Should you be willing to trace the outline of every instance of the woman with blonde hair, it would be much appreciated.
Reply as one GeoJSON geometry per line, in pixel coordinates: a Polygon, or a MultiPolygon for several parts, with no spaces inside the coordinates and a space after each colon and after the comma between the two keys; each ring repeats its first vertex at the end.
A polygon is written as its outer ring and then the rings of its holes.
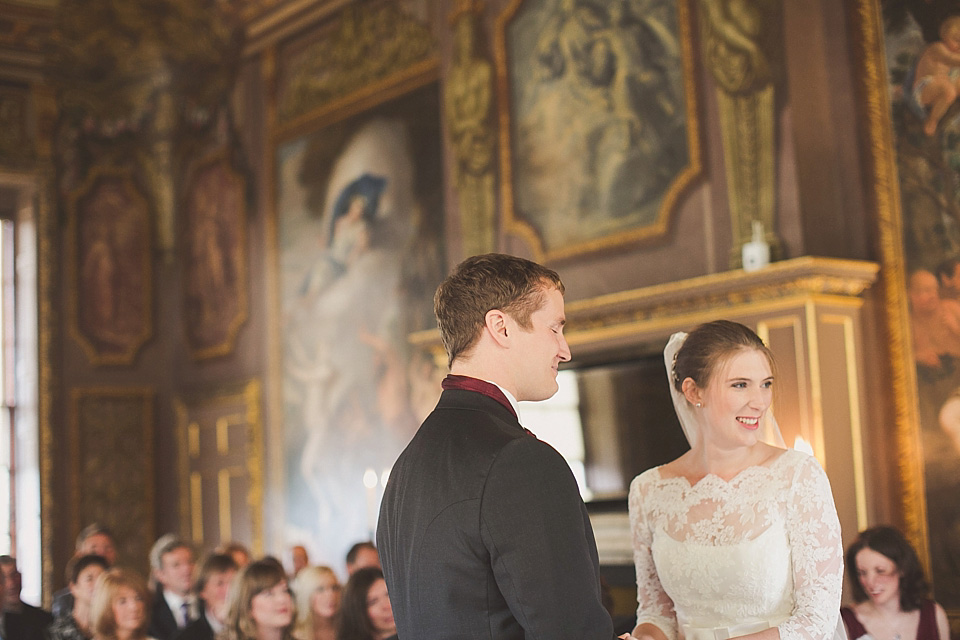
{"type": "Polygon", "coordinates": [[[297,640],[335,640],[339,618],[341,587],[334,571],[327,566],[308,566],[299,572],[293,582],[293,588],[298,612],[294,635],[297,640]]]}
{"type": "Polygon", "coordinates": [[[145,579],[137,573],[128,569],[114,568],[105,572],[98,578],[91,604],[90,618],[95,640],[143,640],[148,637],[146,631],[148,623],[147,608],[150,598],[145,579]]]}
{"type": "Polygon", "coordinates": [[[264,558],[246,566],[235,579],[231,590],[229,611],[225,633],[226,640],[293,640],[292,630],[296,616],[296,608],[283,566],[273,558],[264,558]]]}

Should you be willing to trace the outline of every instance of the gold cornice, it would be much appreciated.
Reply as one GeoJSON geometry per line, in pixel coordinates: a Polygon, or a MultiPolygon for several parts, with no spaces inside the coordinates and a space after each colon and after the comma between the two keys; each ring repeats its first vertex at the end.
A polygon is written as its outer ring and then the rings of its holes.
{"type": "Polygon", "coordinates": [[[272,132],[274,146],[283,142],[317,130],[325,126],[362,112],[437,80],[439,76],[440,63],[439,58],[431,57],[413,64],[409,67],[306,113],[280,126],[276,122],[275,111],[272,132]]]}
{"type": "Polygon", "coordinates": [[[259,5],[272,4],[272,7],[249,7],[243,11],[245,27],[245,40],[243,55],[250,58],[265,49],[274,46],[282,40],[300,31],[309,25],[317,24],[356,0],[330,0],[318,2],[317,0],[272,0],[268,2],[261,0],[259,5]]]}
{"type": "Polygon", "coordinates": [[[26,54],[43,55],[45,46],[54,27],[55,13],[54,7],[27,6],[21,3],[0,2],[0,13],[5,17],[4,24],[0,29],[0,49],[26,54]]]}
{"type": "Polygon", "coordinates": [[[277,95],[277,117],[285,123],[295,120],[312,110],[354,94],[388,77],[437,57],[437,41],[430,28],[406,12],[399,4],[392,2],[356,3],[343,8],[331,22],[330,29],[310,39],[301,53],[286,61],[283,88],[277,95]]]}

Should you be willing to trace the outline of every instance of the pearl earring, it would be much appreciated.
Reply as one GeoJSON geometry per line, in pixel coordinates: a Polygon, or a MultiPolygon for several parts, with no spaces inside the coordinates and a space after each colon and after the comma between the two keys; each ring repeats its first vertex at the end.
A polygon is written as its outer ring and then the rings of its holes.
{"type": "Polygon", "coordinates": [[[698,408],[702,407],[702,403],[698,402],[697,402],[695,406],[698,408]]]}

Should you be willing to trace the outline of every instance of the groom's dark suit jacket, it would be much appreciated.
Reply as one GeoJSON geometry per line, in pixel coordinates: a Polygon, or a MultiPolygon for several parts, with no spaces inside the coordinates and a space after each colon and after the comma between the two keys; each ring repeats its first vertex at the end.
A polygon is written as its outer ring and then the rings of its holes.
{"type": "Polygon", "coordinates": [[[575,480],[566,462],[552,447],[525,431],[508,408],[491,398],[473,391],[445,390],[438,404],[393,467],[383,499],[378,528],[378,546],[400,640],[435,638],[588,640],[613,638],[612,623],[601,602],[598,558],[593,532],[575,480]]]}

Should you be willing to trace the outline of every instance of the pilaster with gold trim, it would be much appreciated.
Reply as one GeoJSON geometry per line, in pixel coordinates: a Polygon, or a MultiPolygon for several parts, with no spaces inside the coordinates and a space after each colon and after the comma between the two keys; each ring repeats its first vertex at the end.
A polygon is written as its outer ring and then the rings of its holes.
{"type": "Polygon", "coordinates": [[[261,409],[261,384],[255,379],[243,383],[177,398],[174,402],[179,450],[180,502],[182,534],[200,548],[211,549],[221,542],[238,541],[248,545],[256,556],[263,552],[263,451],[261,409]]]}

